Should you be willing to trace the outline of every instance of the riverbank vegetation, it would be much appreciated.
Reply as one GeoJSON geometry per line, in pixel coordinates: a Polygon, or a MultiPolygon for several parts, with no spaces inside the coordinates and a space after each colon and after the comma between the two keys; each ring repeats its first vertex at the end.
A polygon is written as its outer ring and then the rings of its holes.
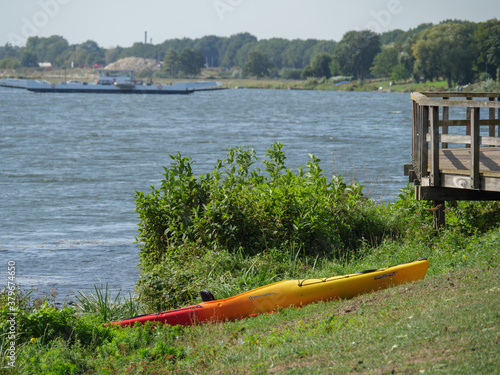
{"type": "Polygon", "coordinates": [[[137,210],[139,215],[141,272],[137,296],[111,296],[106,286],[96,286],[94,294],[79,295],[77,306],[55,307],[51,299],[35,299],[18,290],[12,296],[6,288],[0,295],[0,323],[2,332],[9,333],[11,306],[16,306],[15,368],[8,367],[8,350],[12,344],[6,333],[0,336],[0,374],[105,374],[230,373],[243,374],[266,373],[444,373],[494,373],[499,366],[498,351],[499,289],[496,276],[499,270],[500,226],[500,204],[496,202],[457,202],[447,207],[447,227],[436,232],[432,227],[432,207],[426,202],[414,200],[412,186],[405,187],[393,203],[379,204],[364,195],[362,185],[345,183],[343,176],[325,176],[318,159],[312,155],[302,168],[291,170],[286,167],[286,157],[281,144],[273,144],[261,161],[250,148],[229,149],[226,159],[216,161],[213,170],[202,176],[194,176],[191,168],[193,160],[178,154],[173,156],[160,185],[146,192],[136,192],[137,210]],[[199,301],[198,292],[206,287],[221,298],[282,279],[343,274],[415,260],[426,256],[430,261],[429,271],[424,281],[357,297],[353,299],[308,305],[300,309],[292,308],[239,321],[188,327],[150,326],[127,328],[104,326],[105,322],[199,301]]]}
{"type": "Polygon", "coordinates": [[[277,38],[259,40],[249,33],[240,33],[229,37],[207,36],[196,39],[172,39],[156,45],[148,43],[135,43],[130,47],[101,48],[96,42],[90,40],[78,45],[71,45],[62,36],[40,37],[29,37],[23,47],[7,44],[0,48],[0,69],[10,69],[5,75],[16,77],[50,73],[37,67],[40,62],[50,63],[53,69],[66,69],[70,76],[77,75],[79,70],[102,68],[125,58],[133,57],[150,59],[154,63],[138,71],[139,76],[159,81],[164,80],[200,78],[234,80],[265,78],[281,81],[301,81],[300,88],[329,89],[328,83],[354,82],[348,89],[370,79],[381,79],[396,83],[411,82],[415,84],[444,80],[448,90],[461,86],[490,79],[498,82],[500,75],[500,21],[493,19],[479,23],[456,20],[446,20],[436,25],[428,23],[406,31],[397,29],[379,34],[368,30],[347,32],[340,41],[326,40],[289,40],[277,38]],[[341,81],[336,81],[335,77],[346,77],[341,81]],[[313,81],[323,82],[316,86],[313,81]]]}

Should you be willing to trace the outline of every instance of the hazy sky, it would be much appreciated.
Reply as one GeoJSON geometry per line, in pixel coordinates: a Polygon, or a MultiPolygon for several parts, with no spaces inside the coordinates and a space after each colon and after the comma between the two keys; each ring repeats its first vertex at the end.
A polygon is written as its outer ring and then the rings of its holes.
{"type": "Polygon", "coordinates": [[[136,42],[144,42],[144,32],[148,32],[148,43],[152,37],[153,44],[158,44],[167,39],[188,37],[197,38],[208,35],[228,36],[241,32],[248,32],[260,39],[279,37],[290,39],[305,39],[309,38],[340,41],[346,31],[368,29],[380,32],[396,29],[407,30],[425,22],[437,23],[445,19],[459,19],[479,22],[500,16],[500,0],[494,0],[327,0],[133,0],[0,0],[0,45],[7,43],[23,46],[29,36],[47,37],[53,35],[62,35],[72,44],[93,40],[103,47],[121,46],[126,48],[136,42]]]}

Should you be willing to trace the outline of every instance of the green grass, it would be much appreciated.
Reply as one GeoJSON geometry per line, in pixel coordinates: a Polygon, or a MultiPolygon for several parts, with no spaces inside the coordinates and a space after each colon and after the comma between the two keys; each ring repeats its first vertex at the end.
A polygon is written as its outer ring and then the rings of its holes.
{"type": "Polygon", "coordinates": [[[78,302],[77,306],[79,310],[87,314],[92,314],[99,317],[103,322],[107,322],[139,314],[139,305],[129,292],[129,298],[124,300],[120,299],[121,290],[113,297],[109,289],[108,282],[105,286],[101,283],[99,287],[94,284],[94,291],[87,295],[79,291],[76,298],[78,302]]]}
{"type": "Polygon", "coordinates": [[[188,340],[179,342],[186,346],[187,356],[196,360],[179,363],[179,368],[187,372],[248,374],[255,373],[334,374],[361,373],[493,373],[498,369],[498,347],[499,290],[495,276],[498,269],[482,269],[470,268],[452,274],[430,277],[424,281],[358,297],[351,300],[315,304],[299,309],[284,309],[279,313],[233,323],[197,327],[191,330],[188,340]]]}
{"type": "MultiPolygon", "coordinates": [[[[405,244],[388,240],[359,259],[342,264],[331,261],[318,262],[315,272],[323,276],[385,266],[427,256],[431,263],[425,280],[349,299],[308,305],[302,308],[285,308],[277,312],[239,321],[188,327],[137,327],[133,328],[103,327],[101,317],[95,313],[72,315],[66,310],[51,309],[44,313],[43,306],[29,316],[30,323],[39,314],[54,319],[46,320],[39,336],[24,331],[18,344],[17,370],[0,369],[0,374],[213,374],[260,374],[275,373],[298,374],[373,374],[398,373],[489,374],[498,373],[500,359],[498,355],[500,311],[500,286],[498,282],[500,237],[500,228],[485,233],[469,236],[443,231],[427,242],[416,239],[405,244]],[[68,333],[64,317],[75,329],[68,333]],[[65,326],[64,336],[53,330],[65,326]],[[50,330],[52,339],[47,340],[50,330]]],[[[114,297],[106,298],[106,292],[101,288],[96,299],[113,303],[114,297]]]]}
{"type": "Polygon", "coordinates": [[[347,91],[402,92],[437,91],[448,91],[447,81],[438,81],[417,83],[413,81],[406,83],[402,82],[391,85],[391,80],[370,79],[361,82],[353,81],[350,83],[337,86],[330,83],[321,83],[321,80],[294,80],[272,79],[220,79],[224,87],[239,88],[279,89],[312,90],[335,91],[347,91]]]}

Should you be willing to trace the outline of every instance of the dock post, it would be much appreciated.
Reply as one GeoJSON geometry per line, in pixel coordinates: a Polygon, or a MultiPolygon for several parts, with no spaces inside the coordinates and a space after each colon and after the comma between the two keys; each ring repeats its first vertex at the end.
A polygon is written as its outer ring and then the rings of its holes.
{"type": "Polygon", "coordinates": [[[471,182],[470,184],[472,189],[480,189],[480,123],[480,108],[470,108],[470,115],[471,141],[471,167],[470,176],[471,182]]]}
{"type": "MultiPolygon", "coordinates": [[[[448,121],[449,119],[449,107],[445,106],[443,106],[442,113],[442,120],[444,121],[448,121]]],[[[449,129],[448,125],[443,125],[442,128],[442,134],[447,134],[449,133],[449,129]]],[[[448,143],[442,142],[441,144],[443,149],[448,148],[448,143]]],[[[443,97],[443,101],[449,100],[449,97],[443,97]]]]}
{"type": "Polygon", "coordinates": [[[431,169],[430,174],[431,186],[438,187],[440,186],[439,156],[439,146],[440,142],[439,133],[439,107],[432,105],[430,113],[430,125],[431,129],[430,133],[431,137],[431,146],[430,144],[431,152],[431,169]]]}
{"type": "Polygon", "coordinates": [[[437,201],[436,200],[432,203],[434,204],[433,211],[433,226],[435,230],[438,230],[445,227],[445,201],[441,200],[437,201]]]}

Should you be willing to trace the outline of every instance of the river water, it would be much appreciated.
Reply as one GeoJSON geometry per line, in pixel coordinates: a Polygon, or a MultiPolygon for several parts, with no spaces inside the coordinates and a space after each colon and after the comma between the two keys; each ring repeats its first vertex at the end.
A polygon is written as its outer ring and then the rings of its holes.
{"type": "Polygon", "coordinates": [[[411,103],[409,94],[237,89],[177,95],[37,94],[18,89],[0,88],[0,288],[7,285],[7,262],[16,261],[16,283],[27,289],[36,288],[38,293],[57,292],[58,299],[68,301],[79,291],[88,293],[95,284],[108,283],[112,290],[131,291],[138,278],[138,250],[134,190],[147,191],[161,180],[164,166],[170,165],[170,156],[178,152],[195,160],[194,170],[197,175],[212,170],[216,160],[226,156],[226,147],[252,146],[261,160],[267,148],[274,142],[281,142],[290,168],[305,166],[311,153],[321,159],[321,165],[327,175],[342,174],[347,181],[356,180],[365,186],[364,192],[377,202],[393,201],[408,179],[403,174],[403,164],[410,162],[411,144],[411,103]]]}

